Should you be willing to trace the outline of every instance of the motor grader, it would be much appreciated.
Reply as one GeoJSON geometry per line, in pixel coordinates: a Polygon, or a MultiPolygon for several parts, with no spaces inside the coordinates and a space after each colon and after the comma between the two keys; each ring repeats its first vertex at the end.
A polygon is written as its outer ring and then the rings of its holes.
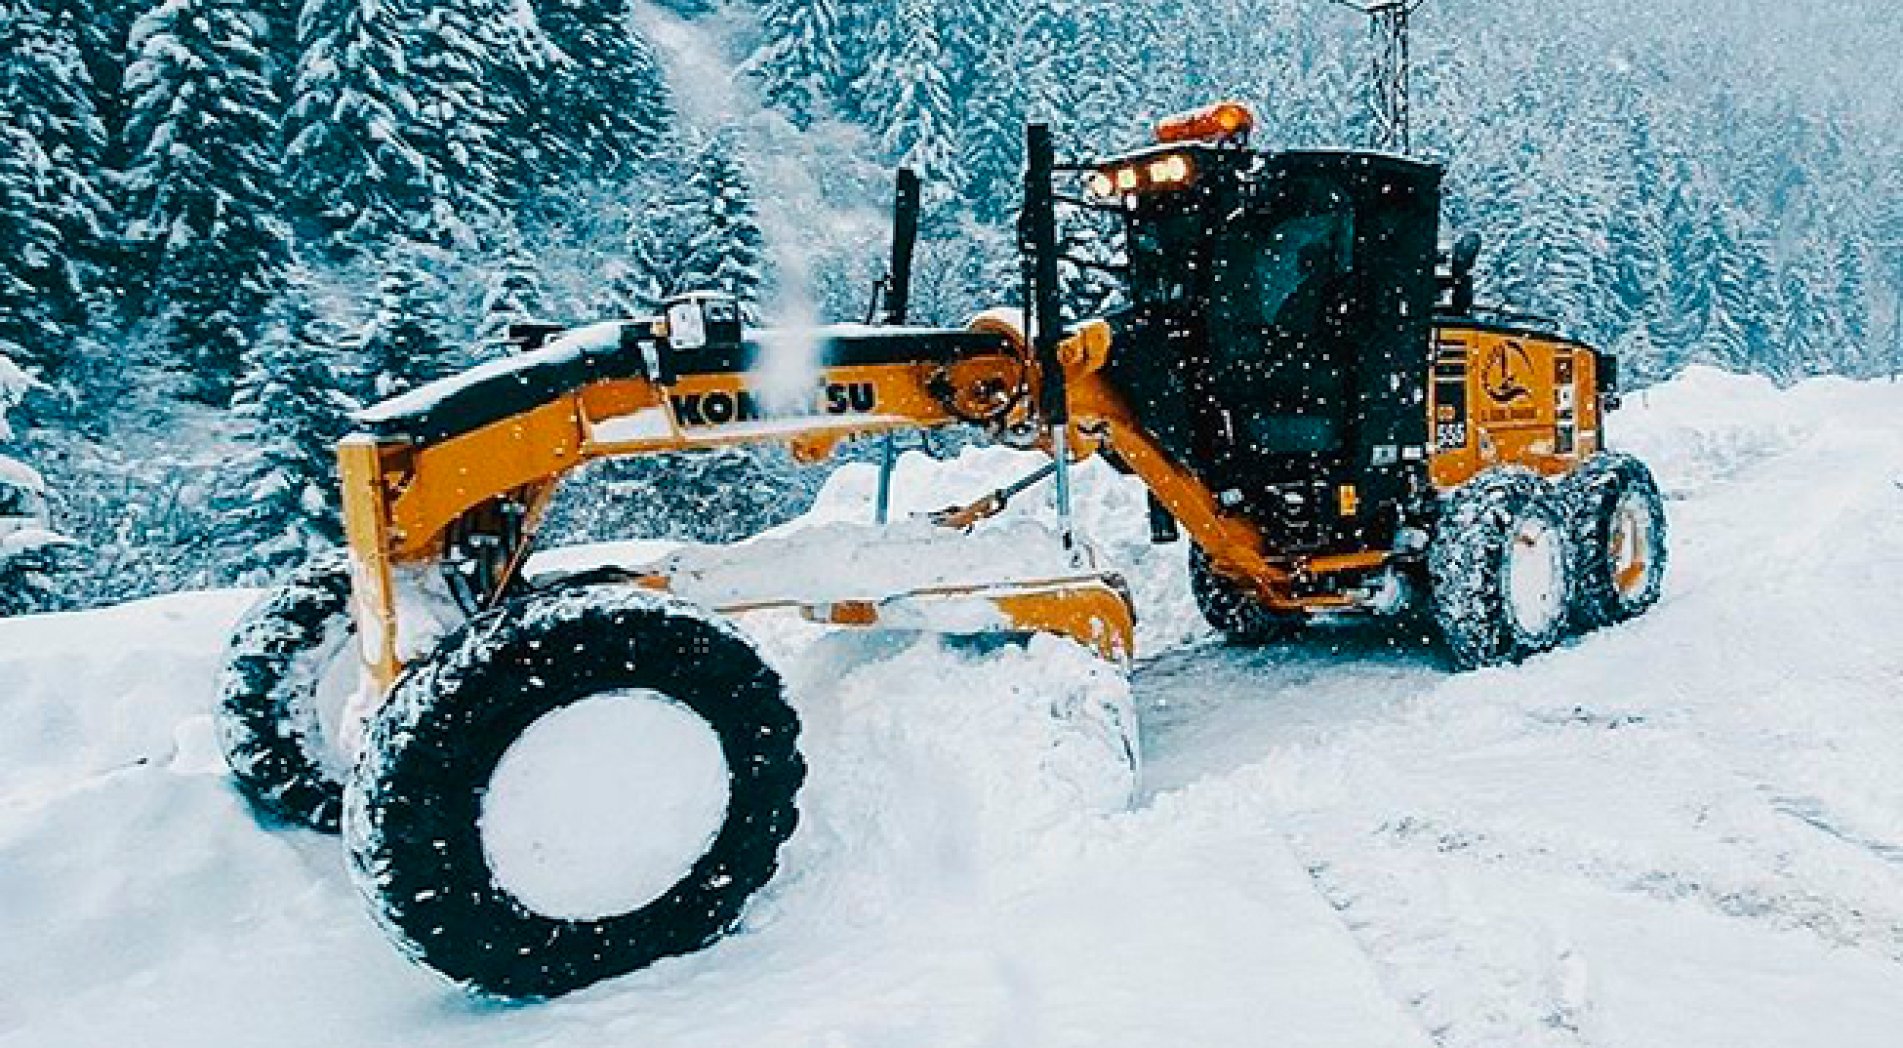
{"type": "MultiPolygon", "coordinates": [[[[1364,152],[1267,152],[1248,148],[1253,114],[1231,102],[1163,121],[1152,145],[1100,160],[1059,162],[1048,128],[1030,127],[1021,232],[1025,303],[950,329],[905,324],[919,187],[904,176],[882,323],[796,331],[751,331],[731,298],[699,293],[670,302],[659,317],[520,332],[524,351],[369,409],[339,450],[349,554],[307,567],[240,625],[222,681],[221,738],[240,787],[266,814],[345,835],[355,878],[393,940],[422,964],[483,994],[543,998],[705,947],[734,927],[794,828],[805,767],[782,681],[732,620],[774,609],[833,626],[1004,636],[1056,633],[1120,663],[1134,658],[1134,610],[1124,581],[1099,565],[1071,521],[1071,468],[1096,456],[1147,485],[1156,540],[1188,539],[1193,595],[1213,628],[1236,642],[1271,642],[1320,617],[1424,615],[1457,669],[1515,661],[1553,647],[1566,634],[1634,617],[1657,600],[1667,553],[1659,491],[1642,463],[1606,449],[1605,418],[1618,400],[1613,360],[1550,329],[1474,303],[1475,238],[1439,249],[1440,168],[1404,157],[1364,152]],[[526,569],[539,523],[564,476],[606,458],[776,442],[815,462],[851,439],[961,426],[1048,457],[1036,474],[929,518],[948,535],[980,530],[1016,494],[1050,485],[1052,557],[981,578],[904,584],[892,591],[789,592],[770,545],[736,581],[718,551],[637,566],[535,576],[526,569]],[[1059,212],[1089,208],[1122,229],[1124,307],[1065,325],[1059,212]],[[572,791],[503,828],[498,809],[557,780],[572,791]],[[537,826],[599,805],[605,782],[618,799],[574,832],[537,826]],[[520,755],[537,748],[573,757],[536,766],[520,755]]],[[[884,486],[864,541],[920,522],[890,522],[884,486]]]]}

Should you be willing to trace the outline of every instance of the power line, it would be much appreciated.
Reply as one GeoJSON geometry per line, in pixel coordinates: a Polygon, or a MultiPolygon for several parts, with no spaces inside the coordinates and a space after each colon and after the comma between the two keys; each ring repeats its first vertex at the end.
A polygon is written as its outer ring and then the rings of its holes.
{"type": "Polygon", "coordinates": [[[1410,81],[1411,76],[1410,17],[1428,0],[1331,0],[1337,4],[1354,10],[1369,18],[1374,55],[1370,81],[1370,102],[1374,120],[1373,149],[1404,154],[1411,151],[1411,114],[1410,81]]]}

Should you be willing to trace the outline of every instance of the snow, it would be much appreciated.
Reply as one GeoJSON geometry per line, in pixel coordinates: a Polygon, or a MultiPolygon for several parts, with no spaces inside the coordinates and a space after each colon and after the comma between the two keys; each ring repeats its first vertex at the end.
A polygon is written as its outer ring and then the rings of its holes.
{"type": "Polygon", "coordinates": [[[1510,608],[1516,621],[1527,635],[1543,635],[1566,614],[1565,555],[1561,539],[1556,529],[1540,520],[1525,522],[1510,547],[1506,565],[1506,589],[1510,608]]]}
{"type": "Polygon", "coordinates": [[[604,694],[550,713],[534,723],[506,751],[489,784],[482,815],[482,842],[500,884],[535,912],[558,917],[588,921],[646,906],[684,878],[718,833],[727,811],[729,770],[717,734],[697,715],[652,690],[604,694]]]}
{"type": "Polygon", "coordinates": [[[358,422],[374,424],[433,410],[450,397],[491,382],[500,377],[516,374],[541,364],[560,365],[597,354],[611,353],[619,350],[623,321],[592,324],[566,332],[538,350],[488,362],[375,405],[357,414],[358,422]]]}
{"type": "Polygon", "coordinates": [[[0,562],[23,555],[40,553],[51,549],[68,548],[76,545],[70,538],[44,528],[30,527],[8,528],[14,522],[0,517],[0,562]]]}
{"type": "Polygon", "coordinates": [[[740,606],[793,597],[815,602],[866,600],[944,586],[998,586],[1079,575],[1054,530],[1029,521],[1008,522],[967,536],[921,519],[899,522],[882,530],[867,522],[836,521],[774,535],[733,548],[697,547],[673,553],[656,566],[674,580],[672,591],[686,599],[712,607],[740,606]]]}
{"type": "MultiPolygon", "coordinates": [[[[1656,611],[1516,667],[1454,676],[1402,629],[1329,627],[1279,650],[1224,650],[1188,619],[1179,548],[1148,548],[1139,489],[1097,465],[1079,471],[1079,511],[1106,564],[1126,572],[1139,596],[1146,659],[1131,678],[1053,637],[983,655],[926,639],[834,633],[776,617],[746,624],[792,688],[811,771],[800,828],[740,933],[703,952],[544,1006],[501,1009],[468,1001],[397,958],[360,909],[332,840],[257,826],[220,773],[206,713],[222,637],[251,594],[194,594],[85,614],[0,621],[0,672],[8,698],[0,770],[0,1045],[75,1045],[895,1045],[1653,1046],[1889,1046],[1903,1019],[1903,658],[1903,385],[1818,381],[1785,391],[1700,370],[1631,401],[1608,425],[1613,442],[1652,461],[1670,498],[1674,567],[1656,611]],[[1145,736],[1140,780],[1118,756],[1133,706],[1145,736]]],[[[989,449],[938,465],[907,455],[895,492],[901,515],[979,496],[1035,460],[989,449]]],[[[807,528],[865,519],[874,471],[853,466],[827,488],[807,528]]],[[[1042,501],[1034,491],[999,524],[1012,525],[1042,501]]]]}
{"type": "Polygon", "coordinates": [[[625,415],[594,421],[590,429],[591,440],[599,444],[614,444],[669,439],[677,433],[666,408],[654,407],[637,410],[625,415]]]}
{"type": "Polygon", "coordinates": [[[46,489],[43,477],[35,470],[14,458],[0,454],[0,484],[11,486],[35,494],[44,494],[46,489]]]}

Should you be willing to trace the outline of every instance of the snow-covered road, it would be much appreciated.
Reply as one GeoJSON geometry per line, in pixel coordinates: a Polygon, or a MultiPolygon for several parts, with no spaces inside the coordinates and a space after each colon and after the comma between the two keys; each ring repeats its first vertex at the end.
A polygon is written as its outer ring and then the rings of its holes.
{"type": "MultiPolygon", "coordinates": [[[[1123,684],[1082,654],[1054,642],[981,660],[928,645],[875,646],[777,629],[768,646],[794,681],[814,773],[783,874],[749,916],[747,931],[708,951],[549,1005],[508,1009],[472,1004],[396,959],[361,911],[328,838],[257,828],[221,776],[205,709],[219,645],[246,594],[187,595],[89,614],[0,622],[0,1045],[1016,1045],[1889,1046],[1903,1021],[1903,386],[1819,382],[1782,393],[1754,381],[1694,371],[1619,415],[1614,437],[1653,462],[1672,498],[1675,562],[1664,603],[1649,617],[1512,669],[1452,677],[1405,631],[1328,630],[1284,650],[1232,651],[1201,637],[1182,593],[1181,550],[1146,548],[1140,494],[1100,469],[1086,473],[1081,497],[1108,556],[1129,571],[1144,607],[1147,659],[1132,681],[1148,761],[1134,807],[1094,751],[1052,731],[1044,712],[1056,694],[1116,694],[1123,684]]],[[[1005,452],[902,477],[900,505],[930,509],[1005,452]]],[[[857,505],[868,478],[844,475],[814,519],[857,505]]]]}

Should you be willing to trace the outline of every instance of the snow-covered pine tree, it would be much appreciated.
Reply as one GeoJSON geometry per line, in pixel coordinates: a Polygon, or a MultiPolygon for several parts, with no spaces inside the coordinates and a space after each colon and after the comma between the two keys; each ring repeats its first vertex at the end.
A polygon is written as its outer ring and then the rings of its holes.
{"type": "Polygon", "coordinates": [[[0,341],[0,442],[11,441],[16,436],[10,416],[25,402],[28,394],[37,386],[38,381],[14,359],[14,347],[0,341]]]}
{"type": "Polygon", "coordinates": [[[500,221],[513,194],[518,162],[509,135],[525,123],[525,104],[498,48],[496,26],[512,6],[482,2],[427,5],[408,37],[409,92],[415,104],[415,119],[409,137],[425,160],[428,210],[420,238],[441,246],[468,249],[478,242],[477,230],[500,221]]]}
{"type": "Polygon", "coordinates": [[[273,89],[280,98],[289,99],[294,97],[298,68],[302,57],[300,24],[308,0],[251,0],[257,16],[262,19],[263,37],[273,89]]]}
{"type": "Polygon", "coordinates": [[[1129,263],[1115,222],[1100,214],[1067,210],[1059,215],[1059,248],[1064,257],[1084,262],[1065,261],[1059,266],[1065,316],[1069,320],[1078,320],[1099,315],[1127,304],[1120,270],[1129,263]]]}
{"type": "Polygon", "coordinates": [[[1837,319],[1835,334],[1842,344],[1837,354],[1840,372],[1861,377],[1879,372],[1872,344],[1872,315],[1868,268],[1862,236],[1846,235],[1835,239],[1834,282],[1832,293],[1837,319]]]}
{"type": "Polygon", "coordinates": [[[36,7],[44,11],[50,23],[75,46],[85,69],[85,82],[89,95],[89,106],[106,130],[101,152],[110,166],[119,159],[112,155],[111,129],[122,125],[125,114],[123,79],[127,58],[127,42],[131,25],[142,5],[121,2],[117,0],[15,0],[14,7],[23,9],[36,7]]]}
{"type": "Polygon", "coordinates": [[[743,70],[758,81],[762,100],[784,112],[795,125],[804,128],[830,110],[844,85],[840,44],[841,22],[838,0],[763,0],[760,17],[763,38],[759,48],[746,63],[743,70]]]}
{"type": "Polygon", "coordinates": [[[403,15],[396,0],[306,0],[299,29],[302,52],[283,125],[285,181],[304,211],[341,244],[359,247],[377,244],[391,234],[412,233],[431,180],[425,160],[410,139],[418,115],[407,84],[403,15]]]}
{"type": "Polygon", "coordinates": [[[692,177],[696,156],[660,160],[627,190],[636,204],[628,209],[624,246],[626,264],[615,274],[616,294],[632,316],[656,314],[663,300],[683,285],[689,261],[686,250],[694,241],[704,221],[705,201],[696,197],[692,177]]]}
{"type": "Polygon", "coordinates": [[[632,22],[628,0],[538,0],[540,23],[553,49],[553,64],[542,102],[541,137],[549,154],[549,164],[539,174],[547,181],[562,181],[611,174],[657,153],[672,124],[672,109],[665,74],[652,48],[632,22]]]}
{"type": "Polygon", "coordinates": [[[1747,226],[1748,218],[1714,194],[1714,202],[1685,211],[1703,219],[1690,228],[1674,231],[1682,252],[1676,277],[1676,311],[1685,324],[1686,344],[1691,350],[1691,361],[1738,371],[1764,370],[1786,380],[1792,375],[1781,367],[1765,360],[1774,350],[1773,337],[1778,289],[1762,238],[1747,226]]]}
{"type": "Polygon", "coordinates": [[[278,214],[276,99],[267,77],[255,21],[247,6],[234,0],[167,0],[141,17],[133,27],[126,87],[132,98],[125,136],[131,159],[123,184],[128,200],[128,236],[138,252],[147,292],[146,312],[158,322],[161,340],[174,366],[190,374],[196,397],[211,403],[227,403],[239,372],[243,353],[273,292],[285,257],[287,232],[278,214]]]}
{"type": "Polygon", "coordinates": [[[749,308],[758,304],[765,281],[764,239],[758,221],[752,185],[737,154],[735,135],[724,131],[708,136],[697,152],[689,179],[687,199],[693,209],[684,267],[672,294],[701,289],[727,292],[749,308]]]}
{"type": "Polygon", "coordinates": [[[33,4],[19,3],[0,9],[0,108],[7,130],[0,165],[8,243],[0,251],[8,284],[19,281],[31,289],[30,296],[18,297],[19,286],[0,294],[7,307],[0,329],[11,328],[17,352],[34,363],[47,382],[62,381],[77,337],[88,324],[90,290],[103,285],[100,272],[106,260],[106,231],[114,219],[103,191],[106,132],[93,108],[90,76],[74,40],[76,31],[68,17],[56,24],[33,4]]]}
{"type": "Polygon", "coordinates": [[[982,222],[1001,225],[1014,215],[1020,195],[1026,101],[1022,80],[1011,63],[1013,38],[1022,10],[1019,0],[1003,0],[995,5],[986,5],[966,19],[953,23],[948,32],[947,50],[955,75],[954,98],[964,100],[957,108],[959,119],[957,137],[961,149],[960,164],[969,211],[982,222]]]}
{"type": "Polygon", "coordinates": [[[1077,0],[1052,0],[1027,5],[1012,40],[1010,64],[1018,71],[1024,94],[1026,119],[1050,123],[1060,144],[1074,140],[1077,124],[1079,86],[1069,58],[1078,53],[1081,35],[1077,0]]]}
{"type": "MultiPolygon", "coordinates": [[[[1656,325],[1669,293],[1665,275],[1669,252],[1665,231],[1666,165],[1661,157],[1649,114],[1642,103],[1628,95],[1616,123],[1624,129],[1623,162],[1617,166],[1606,261],[1608,289],[1604,302],[1610,328],[1620,337],[1638,325],[1656,325]]],[[[1648,330],[1644,345],[1655,354],[1656,330],[1648,330]]]]}
{"type": "Polygon", "coordinates": [[[1781,310],[1779,314],[1775,343],[1761,348],[1756,363],[1778,377],[1790,379],[1814,376],[1822,371],[1821,365],[1825,348],[1818,343],[1818,336],[1824,326],[1824,304],[1819,293],[1822,274],[1816,269],[1815,246],[1806,244],[1785,268],[1780,285],[1781,310]]]}
{"type": "Polygon", "coordinates": [[[504,239],[504,246],[492,271],[482,304],[482,318],[476,338],[485,353],[511,350],[507,340],[509,328],[514,324],[548,319],[543,284],[536,258],[521,242],[518,236],[512,235],[504,239]]]}
{"type": "Polygon", "coordinates": [[[416,244],[398,241],[387,250],[382,261],[375,308],[370,320],[348,338],[352,372],[357,376],[353,393],[366,404],[392,398],[440,378],[462,362],[453,359],[439,286],[429,273],[424,252],[416,244]]]}
{"type": "Polygon", "coordinates": [[[1883,320],[1881,326],[1873,326],[1873,371],[1892,376],[1903,375],[1903,161],[1892,166],[1875,181],[1876,195],[1870,218],[1872,245],[1873,283],[1880,290],[1872,297],[1882,305],[1873,312],[1873,320],[1883,320]]]}
{"type": "Polygon", "coordinates": [[[939,5],[929,0],[895,0],[890,19],[879,27],[871,65],[857,87],[867,113],[877,114],[880,144],[887,157],[918,170],[933,197],[942,200],[961,196],[964,183],[957,162],[961,150],[956,137],[957,124],[938,23],[939,5]]]}
{"type": "Polygon", "coordinates": [[[335,446],[350,428],[349,415],[358,405],[338,385],[346,370],[339,359],[340,331],[324,316],[308,272],[294,266],[261,332],[245,354],[245,372],[233,400],[245,447],[233,471],[234,486],[223,494],[232,548],[241,551],[239,569],[245,581],[264,581],[281,575],[338,544],[342,539],[335,446]]]}
{"type": "Polygon", "coordinates": [[[1522,169],[1518,207],[1522,267],[1527,281],[1514,298],[1521,304],[1556,320],[1563,331],[1600,341],[1617,333],[1600,331],[1605,319],[1598,306],[1602,299],[1600,260],[1606,255],[1611,217],[1603,185],[1591,173],[1601,170],[1590,164],[1579,164],[1580,154],[1558,141],[1545,142],[1537,162],[1522,169]]]}
{"type": "Polygon", "coordinates": [[[85,34],[71,13],[42,12],[35,3],[15,3],[0,11],[0,92],[13,104],[16,124],[32,134],[52,165],[51,204],[57,211],[55,220],[74,252],[87,261],[100,261],[105,233],[115,219],[104,190],[104,165],[109,135],[95,106],[96,88],[78,42],[85,34]]]}
{"type": "MultiPolygon", "coordinates": [[[[57,609],[62,602],[54,576],[59,568],[59,551],[71,543],[48,529],[45,517],[45,480],[37,471],[0,450],[0,617],[57,609]]],[[[15,435],[9,416],[39,383],[10,359],[0,345],[0,446],[13,439],[15,435]]]]}
{"type": "Polygon", "coordinates": [[[14,109],[7,98],[0,97],[0,354],[35,372],[57,374],[63,369],[74,324],[73,308],[80,295],[63,236],[54,219],[55,209],[49,205],[53,167],[34,137],[13,119],[14,109]]]}

